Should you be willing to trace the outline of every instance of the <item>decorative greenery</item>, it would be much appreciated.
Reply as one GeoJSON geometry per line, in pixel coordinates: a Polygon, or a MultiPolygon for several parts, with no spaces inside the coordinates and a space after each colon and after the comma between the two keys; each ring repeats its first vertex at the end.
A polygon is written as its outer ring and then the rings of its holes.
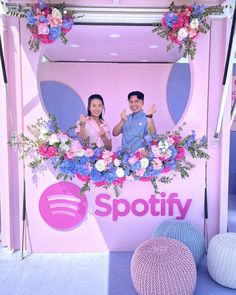
{"type": "Polygon", "coordinates": [[[213,14],[217,13],[219,14],[223,13],[223,7],[219,5],[218,6],[206,7],[204,4],[200,5],[195,4],[192,6],[189,5],[175,6],[174,2],[172,2],[169,8],[169,12],[165,13],[162,19],[162,24],[155,24],[154,27],[153,32],[155,32],[161,37],[166,39],[171,42],[167,47],[167,51],[174,47],[176,43],[180,51],[183,49],[183,56],[186,57],[189,55],[193,60],[196,52],[196,43],[195,39],[199,33],[206,33],[211,28],[207,22],[206,17],[213,14]]]}
{"type": "Polygon", "coordinates": [[[20,147],[23,158],[30,158],[29,165],[32,169],[36,169],[44,161],[49,160],[55,170],[58,172],[57,179],[64,179],[76,177],[84,183],[80,193],[82,193],[90,189],[90,182],[99,187],[107,188],[113,185],[115,190],[116,195],[119,195],[119,189],[125,181],[132,181],[137,180],[152,183],[156,194],[158,190],[157,182],[170,183],[175,175],[180,174],[182,178],[189,177],[189,171],[195,166],[186,160],[187,151],[194,158],[201,158],[208,159],[209,157],[206,151],[207,147],[207,138],[204,136],[198,140],[194,131],[189,135],[182,137],[181,134],[183,127],[179,127],[178,130],[160,135],[151,136],[147,135],[144,140],[145,147],[141,148],[134,152],[129,152],[120,148],[116,151],[110,151],[95,146],[85,147],[80,138],[76,136],[70,136],[68,133],[60,131],[55,116],[50,116],[48,122],[40,117],[36,123],[28,128],[33,137],[31,138],[21,134],[18,139],[10,144],[20,147]]]}
{"type": "Polygon", "coordinates": [[[35,52],[39,50],[41,43],[46,44],[51,44],[56,40],[60,38],[63,43],[66,44],[68,40],[67,41],[66,35],[71,29],[73,25],[73,12],[65,10],[65,4],[56,4],[51,5],[43,2],[42,0],[38,0],[37,4],[32,6],[28,5],[27,7],[18,6],[17,10],[9,10],[6,15],[16,16],[22,18],[27,18],[27,29],[29,29],[32,34],[29,43],[30,49],[34,50],[35,52]]]}

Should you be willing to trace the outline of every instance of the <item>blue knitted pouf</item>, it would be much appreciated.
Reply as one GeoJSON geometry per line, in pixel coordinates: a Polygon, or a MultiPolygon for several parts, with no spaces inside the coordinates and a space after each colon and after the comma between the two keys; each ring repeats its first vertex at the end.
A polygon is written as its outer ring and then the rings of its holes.
{"type": "Polygon", "coordinates": [[[236,233],[225,233],[223,234],[218,234],[212,238],[209,244],[207,256],[207,263],[208,271],[213,280],[222,285],[226,287],[232,288],[236,289],[236,233]]]}
{"type": "Polygon", "coordinates": [[[205,252],[204,237],[202,233],[198,227],[189,222],[173,219],[169,219],[160,224],[153,232],[152,236],[155,237],[161,236],[166,237],[172,238],[178,240],[187,246],[190,250],[191,251],[195,261],[197,267],[199,265],[203,257],[205,252]]]}

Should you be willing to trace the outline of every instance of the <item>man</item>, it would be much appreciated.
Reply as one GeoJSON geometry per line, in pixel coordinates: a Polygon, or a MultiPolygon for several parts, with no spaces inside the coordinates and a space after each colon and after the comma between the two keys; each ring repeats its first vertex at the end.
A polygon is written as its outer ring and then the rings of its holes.
{"type": "Polygon", "coordinates": [[[135,151],[139,148],[143,146],[143,141],[144,137],[148,134],[153,135],[156,131],[156,129],[153,117],[153,115],[156,111],[155,105],[153,104],[148,111],[146,115],[143,110],[144,100],[144,94],[139,91],[134,91],[128,94],[129,107],[132,113],[132,114],[127,115],[125,110],[122,111],[120,115],[121,120],[114,128],[112,132],[113,136],[119,136],[122,132],[122,147],[127,150],[131,151],[135,151]]]}

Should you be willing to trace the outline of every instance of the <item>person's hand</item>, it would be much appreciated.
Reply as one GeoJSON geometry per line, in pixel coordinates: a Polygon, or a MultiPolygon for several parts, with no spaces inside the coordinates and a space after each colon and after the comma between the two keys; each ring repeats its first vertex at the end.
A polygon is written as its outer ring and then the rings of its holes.
{"type": "Polygon", "coordinates": [[[120,117],[122,121],[126,121],[127,119],[127,114],[126,113],[127,111],[125,109],[121,112],[120,117]]]}
{"type": "Polygon", "coordinates": [[[147,115],[153,115],[156,111],[156,107],[154,103],[149,109],[147,113],[147,115]]]}
{"type": "Polygon", "coordinates": [[[82,127],[83,126],[86,124],[86,120],[87,120],[86,116],[85,116],[82,114],[81,114],[79,119],[79,123],[82,127]]]}

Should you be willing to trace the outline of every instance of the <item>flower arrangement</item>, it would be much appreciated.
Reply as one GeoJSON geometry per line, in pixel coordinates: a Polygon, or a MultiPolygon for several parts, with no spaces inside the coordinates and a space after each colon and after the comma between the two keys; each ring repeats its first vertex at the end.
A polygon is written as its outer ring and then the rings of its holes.
{"type": "Polygon", "coordinates": [[[197,140],[194,130],[191,135],[181,137],[182,125],[178,130],[160,135],[156,135],[152,136],[148,135],[145,138],[145,148],[140,148],[134,152],[128,152],[120,148],[116,151],[110,151],[94,146],[83,146],[79,137],[75,136],[70,136],[69,133],[60,131],[55,117],[50,116],[48,121],[41,118],[37,120],[36,124],[30,126],[29,129],[34,138],[32,139],[21,134],[16,144],[22,148],[22,157],[30,157],[29,166],[33,169],[37,168],[43,161],[49,160],[54,169],[58,171],[57,179],[64,178],[64,179],[76,177],[84,183],[81,192],[83,192],[90,189],[90,182],[99,187],[107,188],[113,185],[117,196],[119,193],[118,189],[126,181],[140,180],[145,182],[150,180],[157,194],[158,190],[157,182],[169,183],[178,172],[182,178],[189,177],[189,171],[195,166],[186,160],[187,151],[194,158],[210,158],[206,152],[207,146],[207,140],[205,136],[197,140]]]}
{"type": "Polygon", "coordinates": [[[40,43],[47,44],[53,43],[56,40],[60,38],[65,45],[67,42],[66,34],[70,31],[73,25],[73,19],[72,15],[68,13],[63,4],[53,8],[48,4],[44,3],[42,0],[38,0],[38,3],[29,9],[26,14],[27,16],[27,28],[31,31],[32,35],[29,41],[30,49],[33,49],[35,51],[39,50],[40,43]]]}
{"type": "Polygon", "coordinates": [[[187,5],[183,5],[179,7],[175,6],[174,2],[172,2],[169,8],[169,12],[165,13],[162,19],[162,24],[155,24],[154,27],[153,32],[155,32],[161,37],[166,39],[171,42],[167,47],[167,52],[176,44],[181,52],[183,48],[183,56],[186,57],[189,55],[193,60],[196,52],[196,38],[199,33],[207,33],[210,27],[206,19],[207,16],[216,13],[223,13],[223,7],[219,5],[218,6],[206,7],[204,4],[200,5],[194,4],[193,6],[187,5]]]}

